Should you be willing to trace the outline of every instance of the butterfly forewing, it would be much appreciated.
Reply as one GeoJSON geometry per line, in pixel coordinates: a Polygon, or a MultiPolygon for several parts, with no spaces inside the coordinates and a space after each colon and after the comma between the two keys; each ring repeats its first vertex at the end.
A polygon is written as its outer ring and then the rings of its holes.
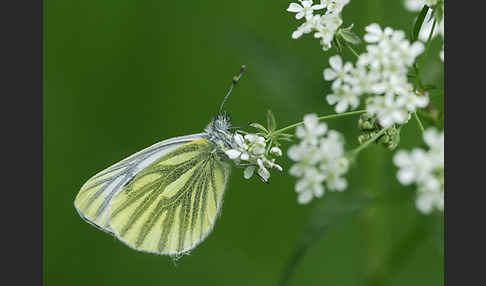
{"type": "Polygon", "coordinates": [[[116,194],[110,203],[109,216],[110,227],[117,237],[134,249],[163,254],[178,254],[186,252],[192,249],[208,235],[213,226],[222,203],[223,194],[230,170],[226,163],[220,161],[215,152],[214,144],[204,139],[198,139],[177,148],[158,159],[135,176],[120,192],[116,194]]]}
{"type": "Polygon", "coordinates": [[[160,142],[140,151],[125,159],[100,172],[91,178],[83,185],[74,202],[76,209],[82,218],[100,229],[111,233],[108,224],[108,210],[112,199],[136,174],[158,159],[186,143],[201,138],[201,134],[195,134],[181,137],[177,137],[160,142]]]}

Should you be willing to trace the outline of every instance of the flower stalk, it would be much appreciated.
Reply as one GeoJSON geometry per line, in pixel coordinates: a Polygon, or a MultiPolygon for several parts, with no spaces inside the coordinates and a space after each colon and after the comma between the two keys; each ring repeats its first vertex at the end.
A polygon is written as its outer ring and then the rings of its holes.
{"type": "Polygon", "coordinates": [[[372,143],[379,139],[387,130],[389,128],[384,128],[381,130],[368,140],[359,146],[355,149],[351,151],[350,150],[349,157],[354,157],[367,147],[372,143]]]}
{"type": "MultiPolygon", "coordinates": [[[[323,120],[336,118],[348,116],[353,115],[366,113],[366,110],[357,110],[359,111],[354,111],[342,113],[335,114],[318,117],[319,122],[320,121],[323,120]]],[[[296,123],[280,129],[274,132],[274,134],[279,134],[285,131],[287,131],[296,127],[304,124],[304,120],[300,122],[296,123]]]]}

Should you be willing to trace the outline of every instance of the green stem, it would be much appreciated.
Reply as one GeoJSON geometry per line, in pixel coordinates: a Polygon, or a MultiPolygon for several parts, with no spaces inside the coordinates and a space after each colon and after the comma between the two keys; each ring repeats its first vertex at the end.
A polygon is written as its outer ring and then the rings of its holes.
{"type": "Polygon", "coordinates": [[[381,136],[385,133],[388,128],[385,128],[381,130],[371,138],[359,146],[355,149],[351,151],[350,152],[350,156],[353,157],[355,156],[364,149],[374,142],[381,136]]]}
{"type": "Polygon", "coordinates": [[[358,58],[360,57],[359,53],[356,52],[349,43],[345,42],[346,47],[358,58]]]}
{"type": "Polygon", "coordinates": [[[424,127],[416,111],[413,113],[414,117],[415,118],[422,133],[426,132],[425,131],[424,127]]]}
{"type": "MultiPolygon", "coordinates": [[[[318,120],[322,120],[335,118],[348,116],[350,115],[361,114],[366,112],[366,110],[361,110],[357,111],[354,111],[342,113],[335,114],[324,116],[319,117],[318,120]]],[[[275,131],[273,134],[278,134],[288,130],[296,127],[305,123],[303,121],[288,126],[275,131]]]]}
{"type": "Polygon", "coordinates": [[[433,34],[437,23],[437,19],[434,19],[433,25],[427,40],[426,47],[423,55],[419,63],[419,67],[417,68],[417,72],[415,81],[414,86],[414,90],[416,90],[419,84],[421,77],[421,73],[423,68],[425,64],[425,60],[426,58],[431,45],[432,39],[433,34]]]}

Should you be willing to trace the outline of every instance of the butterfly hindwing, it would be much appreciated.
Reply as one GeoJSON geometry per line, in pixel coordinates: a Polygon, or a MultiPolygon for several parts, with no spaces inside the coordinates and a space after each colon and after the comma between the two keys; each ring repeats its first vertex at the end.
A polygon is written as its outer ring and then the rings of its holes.
{"type": "Polygon", "coordinates": [[[136,174],[159,158],[188,142],[201,138],[201,133],[192,135],[177,137],[160,142],[140,151],[125,159],[100,172],[91,178],[83,185],[76,198],[74,203],[77,211],[83,219],[100,229],[107,232],[112,233],[108,225],[108,209],[112,199],[136,174]]]}
{"type": "Polygon", "coordinates": [[[184,253],[192,249],[208,235],[211,231],[222,203],[223,194],[229,174],[230,168],[217,157],[213,143],[202,138],[183,145],[166,154],[141,171],[113,197],[110,203],[109,216],[110,229],[114,232],[117,237],[131,247],[143,251],[174,255],[184,253]]]}

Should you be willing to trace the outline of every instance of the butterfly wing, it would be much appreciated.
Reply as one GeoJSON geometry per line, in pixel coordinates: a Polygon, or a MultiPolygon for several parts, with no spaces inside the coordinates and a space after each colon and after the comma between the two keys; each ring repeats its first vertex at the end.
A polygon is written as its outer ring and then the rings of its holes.
{"type": "Polygon", "coordinates": [[[202,134],[191,135],[178,137],[162,141],[136,153],[125,159],[100,172],[91,178],[83,185],[74,201],[75,208],[83,219],[100,229],[107,232],[112,233],[108,225],[108,209],[111,199],[139,172],[166,154],[188,142],[202,138],[202,134]]]}
{"type": "Polygon", "coordinates": [[[117,237],[129,246],[138,250],[162,254],[176,255],[187,252],[192,249],[203,240],[209,234],[213,227],[221,206],[224,191],[230,172],[229,165],[219,160],[214,151],[214,144],[204,139],[199,139],[183,145],[168,153],[137,174],[110,202],[109,217],[110,226],[117,237]]]}

